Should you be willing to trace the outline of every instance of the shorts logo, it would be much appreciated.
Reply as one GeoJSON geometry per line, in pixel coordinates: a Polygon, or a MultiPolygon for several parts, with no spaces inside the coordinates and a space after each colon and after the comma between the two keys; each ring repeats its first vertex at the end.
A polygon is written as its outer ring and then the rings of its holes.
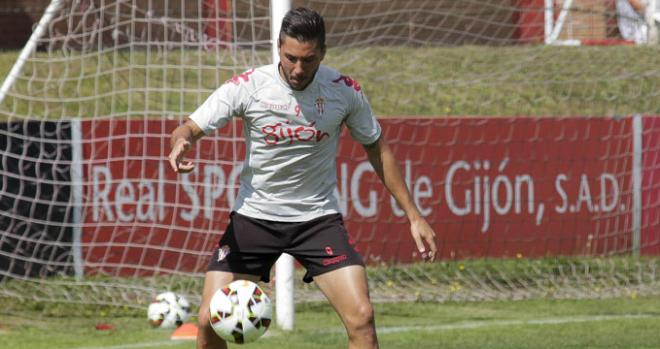
{"type": "Polygon", "coordinates": [[[348,258],[346,254],[344,254],[336,257],[328,258],[323,260],[322,264],[324,265],[322,266],[328,266],[330,265],[339,263],[347,259],[348,258]]]}
{"type": "Polygon", "coordinates": [[[356,244],[355,240],[350,236],[349,237],[349,241],[348,241],[350,245],[354,248],[356,252],[359,252],[359,248],[356,244]]]}
{"type": "Polygon", "coordinates": [[[333,251],[331,247],[330,246],[326,246],[325,249],[326,254],[331,255],[333,255],[333,251]]]}
{"type": "Polygon", "coordinates": [[[230,247],[226,245],[223,245],[218,249],[218,253],[217,262],[219,262],[223,260],[227,257],[230,252],[230,247]]]}

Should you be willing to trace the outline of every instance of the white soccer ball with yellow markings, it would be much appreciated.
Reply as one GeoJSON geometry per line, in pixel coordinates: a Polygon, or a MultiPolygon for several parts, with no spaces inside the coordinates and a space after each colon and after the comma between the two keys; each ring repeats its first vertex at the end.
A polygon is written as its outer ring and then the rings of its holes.
{"type": "Polygon", "coordinates": [[[245,280],[237,280],[216,291],[210,302],[210,323],[216,334],[227,341],[241,344],[254,341],[263,335],[269,327],[272,317],[272,306],[269,297],[256,283],[245,280]]]}

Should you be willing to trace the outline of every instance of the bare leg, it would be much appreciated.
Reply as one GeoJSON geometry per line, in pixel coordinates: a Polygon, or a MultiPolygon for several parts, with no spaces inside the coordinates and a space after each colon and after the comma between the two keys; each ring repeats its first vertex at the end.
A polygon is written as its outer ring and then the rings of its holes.
{"type": "Polygon", "coordinates": [[[201,305],[200,305],[198,321],[199,330],[197,338],[197,349],[227,349],[227,343],[218,336],[213,330],[210,325],[209,318],[210,317],[209,310],[210,301],[215,291],[235,280],[242,279],[258,282],[259,276],[243,274],[239,274],[217,271],[210,271],[206,273],[201,305]]]}
{"type": "Polygon", "coordinates": [[[349,266],[316,276],[314,280],[325,295],[340,317],[347,331],[349,342],[348,349],[378,349],[378,344],[375,325],[373,308],[369,299],[368,286],[365,269],[361,266],[349,266]]]}

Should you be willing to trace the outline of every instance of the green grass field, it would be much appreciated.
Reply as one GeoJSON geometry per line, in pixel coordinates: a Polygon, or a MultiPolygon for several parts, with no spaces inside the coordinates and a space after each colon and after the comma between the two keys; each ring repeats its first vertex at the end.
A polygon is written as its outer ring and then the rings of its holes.
{"type": "MultiPolygon", "coordinates": [[[[388,303],[375,305],[381,348],[439,349],[444,348],[470,349],[555,348],[598,348],[625,349],[660,348],[660,297],[639,298],[634,297],[594,300],[543,300],[449,303],[388,303]]],[[[150,329],[145,317],[136,315],[129,317],[108,317],[101,313],[96,317],[78,317],[73,314],[63,317],[44,317],[42,312],[21,312],[4,313],[0,321],[0,347],[10,349],[88,349],[195,348],[192,341],[169,341],[171,330],[150,329]],[[97,323],[108,323],[114,326],[113,330],[101,331],[94,329],[97,323]]],[[[325,349],[346,347],[347,340],[338,319],[330,307],[323,303],[310,303],[297,306],[295,331],[285,333],[272,326],[267,336],[252,344],[237,347],[260,349],[284,348],[289,349],[325,349]]]]}

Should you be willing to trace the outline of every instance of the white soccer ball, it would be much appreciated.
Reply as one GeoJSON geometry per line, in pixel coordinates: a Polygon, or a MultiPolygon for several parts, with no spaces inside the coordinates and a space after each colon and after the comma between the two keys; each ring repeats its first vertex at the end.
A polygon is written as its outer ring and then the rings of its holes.
{"type": "Polygon", "coordinates": [[[149,306],[147,312],[147,316],[150,323],[153,327],[166,328],[172,328],[181,326],[190,316],[190,304],[186,298],[173,292],[163,292],[165,293],[158,294],[149,306]]]}
{"type": "Polygon", "coordinates": [[[210,302],[210,323],[217,335],[228,341],[241,344],[254,341],[263,335],[269,327],[272,317],[272,306],[269,297],[258,285],[253,282],[245,280],[237,280],[216,291],[210,302]]]}

